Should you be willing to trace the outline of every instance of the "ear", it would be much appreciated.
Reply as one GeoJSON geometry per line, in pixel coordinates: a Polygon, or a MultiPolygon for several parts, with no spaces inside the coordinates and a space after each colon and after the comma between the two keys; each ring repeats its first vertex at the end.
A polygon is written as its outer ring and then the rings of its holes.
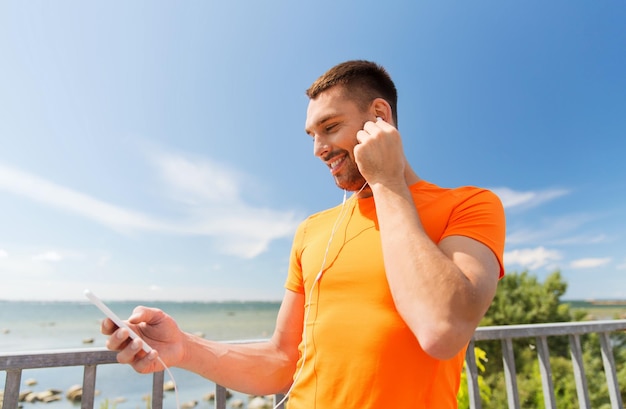
{"type": "Polygon", "coordinates": [[[374,117],[379,117],[384,120],[384,121],[395,125],[393,122],[393,118],[392,111],[391,107],[385,99],[381,98],[377,98],[372,101],[370,107],[370,111],[374,117]]]}

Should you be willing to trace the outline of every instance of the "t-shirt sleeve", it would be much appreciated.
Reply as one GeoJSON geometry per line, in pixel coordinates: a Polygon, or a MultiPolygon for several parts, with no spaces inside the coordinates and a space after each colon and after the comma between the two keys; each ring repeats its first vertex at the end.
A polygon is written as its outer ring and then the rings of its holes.
{"type": "Polygon", "coordinates": [[[504,276],[504,266],[503,259],[505,239],[505,215],[503,206],[497,195],[490,191],[481,189],[474,194],[469,196],[457,205],[452,213],[447,227],[442,237],[457,235],[469,237],[474,239],[482,243],[491,249],[496,256],[500,265],[500,277],[504,276]]]}
{"type": "Polygon", "coordinates": [[[285,285],[286,289],[293,291],[297,293],[304,294],[303,274],[302,271],[301,258],[303,247],[303,243],[305,232],[306,220],[298,226],[292,244],[290,255],[288,273],[285,285]]]}

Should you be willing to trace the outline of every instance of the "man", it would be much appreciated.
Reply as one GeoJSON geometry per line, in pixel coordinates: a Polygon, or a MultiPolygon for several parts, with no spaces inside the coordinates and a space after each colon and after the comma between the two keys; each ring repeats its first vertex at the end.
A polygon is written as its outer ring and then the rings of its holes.
{"type": "Polygon", "coordinates": [[[163,369],[155,357],[160,356],[167,365],[188,369],[232,389],[253,394],[269,394],[289,390],[289,408],[454,408],[466,346],[494,295],[499,277],[503,275],[504,213],[500,201],[488,190],[473,188],[443,189],[418,178],[405,157],[397,124],[397,92],[385,69],[368,61],[349,61],[331,68],[306,91],[310,99],[305,126],[314,143],[314,154],[328,166],[337,186],[355,194],[341,205],[311,216],[298,227],[293,243],[285,294],[278,314],[275,332],[267,342],[245,345],[231,345],[209,341],[181,332],[172,319],[160,310],[138,307],[128,320],[154,350],[148,354],[141,350],[142,341],[128,339],[128,332],[105,319],[101,331],[111,335],[106,346],[119,352],[118,361],[131,364],[139,373],[163,369]]]}

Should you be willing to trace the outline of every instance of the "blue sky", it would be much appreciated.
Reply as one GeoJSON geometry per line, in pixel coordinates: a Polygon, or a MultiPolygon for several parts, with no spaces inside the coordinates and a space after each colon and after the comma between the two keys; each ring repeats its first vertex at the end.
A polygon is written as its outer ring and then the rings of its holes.
{"type": "Polygon", "coordinates": [[[27,1],[8,0],[0,5],[0,299],[82,300],[87,286],[105,299],[166,300],[278,300],[282,297],[292,233],[306,215],[340,203],[342,197],[324,165],[313,157],[311,139],[303,132],[307,99],[303,91],[328,68],[347,59],[370,59],[387,67],[399,90],[399,126],[409,160],[420,177],[443,186],[478,185],[492,189],[501,196],[507,212],[506,270],[528,270],[541,278],[559,268],[569,285],[566,298],[626,298],[626,28],[625,1],[476,2],[292,2],[135,1],[129,2],[27,1]]]}

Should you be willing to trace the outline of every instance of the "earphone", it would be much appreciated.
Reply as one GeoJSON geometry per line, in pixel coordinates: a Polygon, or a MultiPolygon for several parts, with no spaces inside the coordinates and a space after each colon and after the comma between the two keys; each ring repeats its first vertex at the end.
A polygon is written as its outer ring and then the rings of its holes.
{"type": "MultiPolygon", "coordinates": [[[[311,301],[314,289],[324,273],[324,269],[331,244],[337,230],[349,212],[349,209],[346,209],[347,197],[347,190],[344,189],[344,192],[342,204],[339,214],[333,225],[326,247],[320,269],[314,280],[308,295],[309,305],[306,310],[303,322],[303,345],[302,362],[298,371],[289,389],[281,400],[275,405],[273,409],[277,409],[286,400],[296,384],[301,374],[306,362],[307,342],[307,327],[308,319],[311,308],[311,301]]],[[[352,197],[357,197],[367,185],[367,181],[363,185],[352,197]]]]}

